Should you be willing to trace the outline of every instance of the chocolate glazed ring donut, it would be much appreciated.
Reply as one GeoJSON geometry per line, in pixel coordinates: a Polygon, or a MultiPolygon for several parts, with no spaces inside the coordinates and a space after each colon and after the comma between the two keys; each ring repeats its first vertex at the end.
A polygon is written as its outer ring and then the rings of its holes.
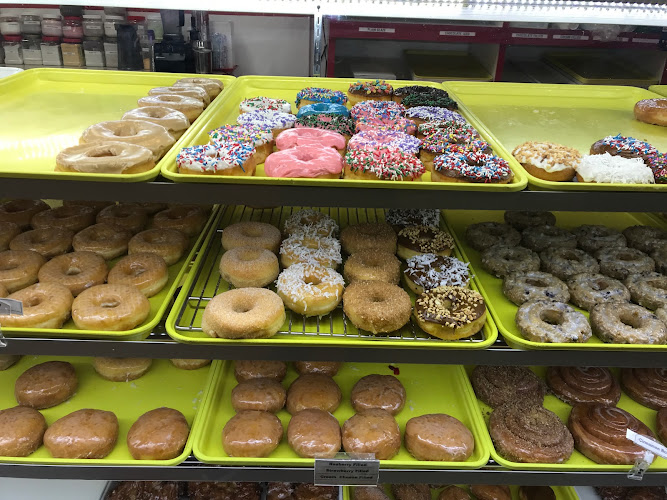
{"type": "Polygon", "coordinates": [[[566,403],[574,406],[579,403],[598,403],[610,406],[616,405],[621,398],[621,389],[619,384],[607,368],[593,367],[548,367],[545,380],[555,396],[566,403]]]}
{"type": "Polygon", "coordinates": [[[527,368],[519,366],[485,366],[481,365],[474,368],[471,375],[471,380],[476,396],[486,404],[494,408],[513,401],[522,400],[529,400],[541,405],[546,392],[546,387],[540,378],[527,368]]]}
{"type": "Polygon", "coordinates": [[[540,257],[543,270],[564,281],[574,275],[586,272],[598,273],[599,269],[599,265],[595,259],[582,250],[573,248],[554,247],[556,248],[549,248],[540,253],[540,257]]]}
{"type": "Polygon", "coordinates": [[[521,234],[515,229],[509,225],[495,222],[482,222],[470,225],[466,229],[465,236],[467,241],[475,250],[482,251],[494,245],[499,244],[510,246],[517,246],[521,239],[521,234]]]}
{"type": "Polygon", "coordinates": [[[590,459],[599,464],[630,465],[643,456],[646,450],[626,438],[626,430],[629,429],[637,433],[653,438],[654,436],[650,429],[631,414],[619,408],[597,404],[579,404],[574,407],[570,414],[567,425],[574,439],[576,449],[590,459]]]}
{"type": "Polygon", "coordinates": [[[647,407],[657,410],[667,407],[667,368],[626,368],[621,371],[621,383],[625,392],[634,400],[647,407]]]}

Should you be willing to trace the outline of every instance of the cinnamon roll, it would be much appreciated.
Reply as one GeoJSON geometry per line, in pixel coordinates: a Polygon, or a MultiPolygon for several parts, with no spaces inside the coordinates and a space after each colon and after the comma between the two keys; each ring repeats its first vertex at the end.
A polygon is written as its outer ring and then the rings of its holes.
{"type": "Polygon", "coordinates": [[[501,456],[510,461],[526,463],[562,463],[568,460],[573,451],[574,445],[572,436],[566,427],[560,420],[556,414],[537,404],[533,401],[520,400],[500,406],[493,411],[489,420],[489,431],[496,449],[501,456]]]}
{"type": "Polygon", "coordinates": [[[506,403],[522,399],[531,400],[541,404],[546,392],[546,388],[542,380],[526,367],[508,366],[475,366],[471,376],[471,381],[477,397],[486,404],[494,408],[506,403]]]}
{"type": "Polygon", "coordinates": [[[590,459],[599,464],[629,465],[634,464],[635,460],[644,456],[645,450],[626,438],[626,430],[630,429],[637,433],[653,438],[654,436],[650,429],[631,414],[619,408],[595,404],[579,404],[574,407],[570,414],[567,425],[574,439],[576,449],[590,459]]]}
{"type": "Polygon", "coordinates": [[[663,408],[658,411],[656,417],[656,421],[657,433],[659,438],[663,443],[667,445],[667,408],[663,408]]]}
{"type": "Polygon", "coordinates": [[[593,367],[548,367],[545,381],[556,397],[573,406],[578,403],[598,403],[609,406],[613,406],[617,404],[621,396],[621,390],[619,384],[607,368],[593,367]]]}
{"type": "Polygon", "coordinates": [[[437,498],[437,500],[470,500],[471,498],[467,491],[460,487],[453,485],[445,487],[440,493],[437,498]]]}
{"type": "Polygon", "coordinates": [[[621,370],[621,383],[624,390],[632,399],[645,406],[657,410],[667,407],[667,368],[626,368],[621,370]]]}

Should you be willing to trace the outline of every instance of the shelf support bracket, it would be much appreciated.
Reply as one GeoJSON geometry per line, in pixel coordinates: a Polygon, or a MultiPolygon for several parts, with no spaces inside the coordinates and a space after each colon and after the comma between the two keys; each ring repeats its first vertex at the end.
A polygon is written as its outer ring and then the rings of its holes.
{"type": "Polygon", "coordinates": [[[322,16],[319,4],[313,18],[313,54],[312,77],[318,77],[322,76],[321,71],[322,51],[322,40],[323,36],[322,25],[322,16]]]}

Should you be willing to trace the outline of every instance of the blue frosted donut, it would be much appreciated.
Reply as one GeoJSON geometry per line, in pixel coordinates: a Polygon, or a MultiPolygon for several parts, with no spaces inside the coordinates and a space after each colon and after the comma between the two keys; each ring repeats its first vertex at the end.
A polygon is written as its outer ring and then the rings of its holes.
{"type": "Polygon", "coordinates": [[[297,119],[306,116],[322,114],[331,114],[340,115],[345,117],[349,117],[349,112],[346,106],[339,104],[322,102],[304,106],[299,109],[297,113],[297,119]]]}

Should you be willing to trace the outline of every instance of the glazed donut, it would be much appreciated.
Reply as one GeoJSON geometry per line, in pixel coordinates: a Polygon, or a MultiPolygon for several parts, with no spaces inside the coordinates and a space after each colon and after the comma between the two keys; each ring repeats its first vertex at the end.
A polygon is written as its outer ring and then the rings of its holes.
{"type": "Polygon", "coordinates": [[[258,161],[261,157],[251,142],[234,142],[227,143],[217,142],[210,144],[185,147],[177,154],[176,161],[180,173],[190,175],[254,176],[258,161]]]}
{"type": "Polygon", "coordinates": [[[340,237],[342,248],[348,254],[352,254],[363,250],[367,250],[371,249],[381,251],[385,251],[394,254],[396,251],[396,244],[397,238],[396,234],[388,224],[382,223],[364,223],[346,226],[341,232],[340,237]]]}
{"type": "MultiPolygon", "coordinates": [[[[341,155],[332,148],[319,145],[301,145],[281,150],[269,155],[264,164],[264,172],[267,177],[307,178],[339,179],[342,171],[342,162],[341,155]]],[[[299,128],[280,133],[279,140],[285,133],[299,130],[309,130],[304,128],[299,128]]],[[[336,134],[334,132],[312,129],[322,133],[336,134]]],[[[339,136],[344,148],[344,137],[339,136]]]]}
{"type": "Polygon", "coordinates": [[[343,296],[343,306],[344,312],[356,328],[375,334],[392,332],[398,330],[408,323],[412,310],[412,305],[409,295],[399,286],[377,281],[356,281],[346,287],[343,296]]]}
{"type": "Polygon", "coordinates": [[[398,285],[400,278],[400,261],[393,253],[382,250],[372,249],[368,249],[353,253],[345,262],[343,274],[348,283],[356,281],[380,281],[398,285]]]}
{"type": "Polygon", "coordinates": [[[58,283],[37,283],[28,287],[15,292],[8,296],[9,299],[20,300],[23,304],[23,315],[0,315],[0,326],[9,327],[39,329],[39,328],[52,329],[60,328],[69,319],[73,298],[68,288],[58,283]]]}
{"type": "Polygon", "coordinates": [[[177,140],[183,135],[190,125],[190,121],[182,112],[162,106],[147,106],[134,109],[127,112],[122,116],[121,120],[132,120],[145,121],[160,125],[167,129],[170,134],[177,140]]]}
{"type": "Polygon", "coordinates": [[[205,109],[210,104],[211,100],[207,92],[202,87],[194,86],[172,86],[170,87],[156,87],[149,90],[148,95],[150,96],[165,95],[176,95],[193,98],[201,101],[205,109]]]}
{"type": "Polygon", "coordinates": [[[621,398],[621,388],[609,369],[596,367],[548,367],[546,375],[546,381],[549,387],[556,397],[568,404],[573,406],[579,403],[598,403],[608,406],[615,406],[621,398]]]}
{"type": "Polygon", "coordinates": [[[94,357],[92,361],[92,365],[96,373],[106,380],[118,382],[126,382],[137,379],[146,374],[152,365],[152,359],[148,358],[120,358],[94,357]]]}
{"type": "Polygon", "coordinates": [[[234,375],[237,381],[241,382],[255,378],[269,378],[274,379],[280,382],[285,378],[287,370],[287,366],[285,362],[281,361],[268,361],[236,360],[234,363],[234,375]]]}
{"type": "MultiPolygon", "coordinates": [[[[4,285],[0,284],[0,298],[4,298],[8,296],[9,294],[7,290],[4,285]]],[[[1,360],[1,356],[0,358],[1,360]]]]}
{"type": "MultiPolygon", "coordinates": [[[[513,180],[514,175],[507,161],[495,155],[482,152],[470,151],[462,151],[436,156],[433,160],[433,169],[431,173],[431,180],[436,182],[461,183],[507,184],[513,180]]],[[[426,152],[422,148],[422,161],[426,162],[423,156],[426,152]]]]}
{"type": "Polygon", "coordinates": [[[230,250],[237,247],[242,247],[263,248],[271,251],[277,254],[280,247],[281,239],[280,231],[274,226],[266,223],[250,221],[244,221],[227,226],[223,231],[222,236],[222,247],[226,250],[230,250]]]}
{"type": "Polygon", "coordinates": [[[108,269],[104,258],[92,252],[74,252],[56,257],[43,265],[38,272],[38,278],[41,283],[57,283],[63,285],[69,289],[72,295],[76,297],[85,290],[93,286],[103,284],[107,277],[108,269]]]}
{"type": "Polygon", "coordinates": [[[519,272],[531,272],[540,270],[540,259],[537,253],[523,247],[514,247],[503,245],[495,245],[484,250],[481,254],[481,264],[482,268],[496,277],[501,278],[509,274],[519,272]]]}
{"type": "Polygon", "coordinates": [[[578,246],[583,250],[590,253],[594,253],[604,247],[627,247],[627,242],[625,236],[618,231],[602,225],[581,225],[571,231],[577,236],[578,246]]]}
{"type": "Polygon", "coordinates": [[[323,316],[336,308],[342,299],[344,286],[344,280],[342,276],[332,269],[309,263],[296,263],[281,272],[276,282],[276,291],[287,307],[294,312],[308,317],[315,316],[323,316]]]}
{"type": "Polygon", "coordinates": [[[392,458],[399,452],[401,445],[401,432],[398,424],[392,415],[383,409],[369,409],[355,414],[344,423],[342,430],[342,439],[343,449],[349,453],[373,453],[377,460],[388,460],[392,458]]]}
{"type": "Polygon", "coordinates": [[[555,226],[556,222],[556,218],[551,212],[545,211],[507,211],[503,213],[505,222],[519,231],[523,231],[529,227],[542,226],[555,226]]]}
{"type": "Polygon", "coordinates": [[[657,433],[660,440],[665,444],[667,443],[667,407],[658,410],[657,416],[657,433]]]}
{"type": "Polygon", "coordinates": [[[204,107],[203,102],[197,99],[190,97],[172,94],[168,95],[164,95],[149,96],[141,98],[137,101],[138,107],[152,107],[157,106],[164,107],[178,111],[184,114],[191,124],[202,114],[204,107]]]}
{"type": "Polygon", "coordinates": [[[11,222],[6,222],[0,221],[0,251],[4,251],[9,249],[9,242],[22,231],[18,224],[11,222]]]}
{"type": "Polygon", "coordinates": [[[77,200],[76,200],[63,200],[63,206],[85,206],[93,209],[96,216],[103,208],[105,208],[110,205],[114,205],[114,202],[104,201],[77,200]]]}
{"type": "Polygon", "coordinates": [[[79,329],[88,330],[119,331],[131,330],[143,323],[150,313],[150,302],[135,286],[125,285],[103,284],[89,288],[75,298],[72,307],[72,318],[79,329]]]}
{"type": "Polygon", "coordinates": [[[374,375],[365,376],[358,380],[353,387],[350,396],[350,401],[354,410],[358,412],[373,408],[379,408],[389,412],[390,414],[395,415],[401,412],[405,404],[406,398],[406,392],[404,387],[398,379],[391,375],[374,375]]]}
{"type": "MultiPolygon", "coordinates": [[[[432,496],[431,492],[430,485],[426,484],[391,484],[391,492],[395,500],[431,500],[432,496]]],[[[465,499],[469,500],[469,498],[465,499]]],[[[371,499],[375,500],[379,499],[371,499]]]]}
{"type": "Polygon", "coordinates": [[[582,250],[575,248],[553,247],[555,248],[548,248],[540,253],[541,266],[543,270],[553,275],[562,280],[566,280],[577,274],[588,272],[596,274],[599,270],[598,261],[582,250]]]}
{"type": "Polygon", "coordinates": [[[219,264],[219,271],[222,278],[236,288],[257,287],[263,287],[268,285],[275,281],[279,273],[279,264],[276,255],[272,252],[263,248],[241,247],[237,247],[227,251],[223,254],[219,264]]]}
{"type": "MultiPolygon", "coordinates": [[[[299,412],[291,418],[287,430],[287,437],[289,445],[300,457],[309,458],[334,458],[341,448],[341,431],[339,422],[334,416],[325,411],[317,409],[307,409],[299,412]]],[[[322,498],[318,496],[312,498],[322,498]]]]}
{"type": "Polygon", "coordinates": [[[583,309],[590,311],[595,305],[607,302],[629,302],[631,297],[627,288],[618,280],[600,274],[588,273],[581,273],[570,277],[566,283],[570,292],[570,298],[573,304],[583,309]]]}
{"type": "Polygon", "coordinates": [[[607,247],[599,250],[595,255],[599,262],[601,273],[610,277],[623,280],[632,274],[641,274],[655,271],[655,262],[648,256],[639,250],[634,248],[614,247],[607,247]]]}
{"type": "Polygon", "coordinates": [[[660,247],[663,244],[667,243],[667,231],[653,226],[632,226],[627,228],[623,232],[623,234],[627,239],[628,246],[641,250],[642,252],[649,253],[660,247]]]}
{"type": "Polygon", "coordinates": [[[35,409],[23,406],[17,406],[0,410],[0,435],[3,439],[0,443],[0,454],[5,457],[27,457],[37,450],[43,443],[43,435],[47,428],[47,424],[43,415],[35,409]]]}
{"type": "Polygon", "coordinates": [[[646,123],[662,126],[667,126],[667,99],[663,98],[654,98],[652,99],[645,99],[637,102],[634,107],[634,115],[637,120],[646,123]]]}
{"type": "Polygon", "coordinates": [[[283,435],[283,428],[280,420],[272,413],[261,411],[246,410],[238,413],[225,424],[222,433],[222,443],[225,453],[231,457],[267,457],[278,447],[283,435]]]}
{"type": "Polygon", "coordinates": [[[42,211],[36,214],[31,220],[31,225],[34,229],[51,228],[53,227],[68,230],[76,233],[95,223],[95,212],[91,207],[71,205],[67,206],[64,205],[60,207],[42,211]]]}
{"type": "Polygon", "coordinates": [[[482,222],[467,226],[465,233],[466,240],[470,246],[476,250],[481,251],[498,244],[511,247],[519,245],[521,238],[521,234],[515,229],[509,225],[495,222],[482,222]]]}
{"type": "Polygon", "coordinates": [[[294,361],[294,367],[300,375],[305,374],[316,373],[326,375],[332,377],[336,375],[342,365],[342,362],[328,361],[319,362],[315,361],[294,361]]]}
{"type": "Polygon", "coordinates": [[[99,212],[96,218],[97,223],[107,223],[121,227],[135,234],[143,230],[148,220],[146,212],[137,204],[128,203],[128,204],[113,205],[105,208],[99,212]]]}
{"type": "Polygon", "coordinates": [[[532,226],[523,230],[521,244],[527,248],[537,252],[556,247],[576,249],[577,245],[577,239],[575,235],[564,229],[553,226],[532,226]]]}
{"type": "Polygon", "coordinates": [[[236,413],[247,410],[267,411],[271,413],[276,413],[283,409],[286,401],[286,391],[280,383],[274,379],[264,378],[255,378],[240,383],[232,389],[231,398],[232,407],[236,413]]]}
{"type": "Polygon", "coordinates": [[[66,253],[71,249],[72,241],[74,233],[71,231],[55,227],[51,228],[46,228],[30,230],[18,235],[10,241],[9,246],[10,250],[21,251],[34,251],[40,254],[47,259],[66,253]]]}
{"type": "Polygon", "coordinates": [[[289,113],[283,113],[270,111],[259,110],[241,114],[237,118],[237,123],[246,126],[258,126],[265,129],[270,129],[274,136],[274,140],[282,132],[293,127],[296,120],[296,116],[289,113]]]}
{"type": "Polygon", "coordinates": [[[38,271],[46,261],[42,255],[34,251],[28,250],[8,250],[0,253],[0,284],[10,293],[14,292],[33,284],[37,282],[38,278],[38,271]]]}
{"type": "Polygon", "coordinates": [[[333,378],[322,374],[306,374],[298,377],[290,386],[287,393],[286,408],[291,415],[295,415],[303,410],[314,408],[333,413],[340,405],[342,398],[342,393],[338,385],[333,378]]]}
{"type": "Polygon", "coordinates": [[[386,147],[380,147],[370,150],[348,150],[345,156],[344,173],[344,179],[375,181],[379,180],[390,181],[412,181],[420,179],[426,170],[422,162],[414,155],[386,147]]]}
{"type": "Polygon", "coordinates": [[[160,159],[175,142],[174,137],[162,126],[150,122],[135,120],[120,120],[116,121],[109,121],[96,124],[86,129],[83,133],[80,140],[80,144],[91,144],[103,142],[115,142],[126,143],[145,147],[153,153],[155,159],[160,159]]]}
{"type": "MultiPolygon", "coordinates": [[[[453,485],[449,485],[444,488],[438,495],[437,500],[470,500],[471,498],[469,493],[464,489],[460,487],[453,485]]],[[[384,500],[389,497],[377,498],[379,499],[372,498],[368,498],[368,500],[384,500]]],[[[430,489],[429,491],[429,497],[426,497],[426,500],[430,500],[430,489]]],[[[365,496],[364,498],[360,498],[360,500],[365,500],[365,496]]]]}
{"type": "Polygon", "coordinates": [[[122,227],[109,223],[99,223],[88,227],[74,235],[72,242],[72,246],[76,252],[92,252],[98,254],[106,260],[110,260],[126,253],[128,249],[128,243],[132,237],[132,233],[122,227]]]}
{"type": "Polygon", "coordinates": [[[568,286],[559,279],[548,273],[537,271],[529,272],[516,272],[505,275],[503,282],[503,293],[510,301],[519,306],[526,302],[542,300],[566,303],[570,300],[570,293],[568,290],[568,286]]]}
{"type": "Polygon", "coordinates": [[[549,142],[526,142],[516,147],[512,152],[512,154],[528,173],[537,178],[555,182],[570,181],[574,178],[576,168],[581,160],[581,154],[575,149],[562,145],[549,142]]]}
{"type": "Polygon", "coordinates": [[[159,256],[165,261],[166,265],[170,266],[178,262],[182,257],[189,245],[188,237],[179,230],[163,228],[161,229],[149,229],[136,234],[131,238],[127,244],[128,254],[151,253],[159,256]]]}
{"type": "Polygon", "coordinates": [[[343,105],[347,103],[348,99],[344,92],[331,90],[325,88],[309,87],[303,89],[296,94],[296,101],[297,110],[304,106],[319,103],[330,103],[343,105]]]}
{"type": "Polygon", "coordinates": [[[194,77],[178,79],[172,86],[193,87],[201,87],[207,92],[211,100],[215,99],[220,94],[224,87],[223,82],[217,79],[212,78],[194,77]]]}
{"type": "Polygon", "coordinates": [[[264,288],[242,288],[228,291],[218,295],[209,301],[202,316],[202,331],[211,337],[230,338],[267,338],[276,334],[285,322],[286,316],[283,302],[277,294],[264,288]]]}
{"type": "Polygon", "coordinates": [[[399,231],[397,245],[397,255],[401,258],[405,260],[418,255],[429,254],[433,254],[441,256],[450,256],[454,246],[454,241],[450,234],[445,231],[431,227],[421,226],[407,226],[399,231]]]}
{"type": "Polygon", "coordinates": [[[521,305],[517,311],[515,319],[518,329],[525,338],[533,342],[552,343],[568,343],[573,342],[582,343],[586,342],[591,338],[593,331],[585,316],[567,304],[560,302],[536,300],[527,302],[521,305]]]}
{"type": "Polygon", "coordinates": [[[476,397],[492,408],[496,408],[507,403],[520,400],[529,400],[541,405],[547,391],[545,384],[530,369],[520,366],[500,366],[478,365],[473,370],[470,378],[476,397]]]}
{"type": "Polygon", "coordinates": [[[625,392],[634,400],[642,405],[655,410],[659,410],[662,408],[667,408],[667,369],[663,368],[625,368],[621,370],[621,384],[625,392]]]}
{"type": "Polygon", "coordinates": [[[452,462],[463,462],[468,460],[473,454],[475,447],[475,441],[472,433],[464,424],[454,417],[444,414],[429,414],[411,418],[406,424],[405,431],[405,446],[409,453],[417,460],[452,462]]]}
{"type": "Polygon", "coordinates": [[[667,326],[650,311],[640,306],[628,303],[612,302],[595,305],[590,313],[590,319],[594,334],[605,342],[620,344],[667,344],[667,326]]]}
{"type": "Polygon", "coordinates": [[[556,464],[566,462],[570,457],[574,449],[574,441],[568,429],[561,421],[556,414],[536,403],[528,400],[519,400],[497,407],[491,414],[488,425],[491,438],[498,453],[507,460],[524,463],[545,463],[556,464]]]}
{"type": "Polygon", "coordinates": [[[302,209],[291,214],[285,221],[283,225],[283,232],[287,237],[296,234],[306,234],[307,236],[334,237],[338,232],[339,228],[334,219],[319,210],[311,209],[302,209]]]}
{"type": "Polygon", "coordinates": [[[109,272],[107,280],[109,284],[124,285],[130,285],[135,287],[147,297],[152,297],[161,291],[167,284],[169,277],[167,266],[163,258],[156,254],[152,253],[137,253],[121,258],[113,267],[109,272]]]}
{"type": "Polygon", "coordinates": [[[204,210],[198,205],[181,205],[179,206],[174,206],[159,212],[153,218],[151,224],[151,228],[168,229],[173,229],[178,230],[187,236],[192,237],[198,235],[202,230],[207,220],[207,216],[204,210]]]}
{"type": "Polygon", "coordinates": [[[653,272],[644,274],[634,274],[627,277],[625,283],[629,291],[634,302],[648,309],[655,310],[667,306],[667,277],[659,273],[653,272]]]}
{"type": "Polygon", "coordinates": [[[427,333],[436,337],[446,340],[456,340],[468,337],[475,334],[482,329],[486,321],[486,303],[479,292],[465,288],[450,286],[441,286],[424,292],[415,300],[414,317],[419,327],[427,333]]]}
{"type": "Polygon", "coordinates": [[[392,226],[397,234],[403,227],[416,225],[439,228],[441,216],[440,210],[436,209],[387,209],[385,212],[385,221],[392,226]]]}
{"type": "Polygon", "coordinates": [[[14,386],[14,395],[18,404],[22,406],[38,409],[47,409],[58,405],[68,400],[75,394],[78,387],[78,380],[76,371],[72,363],[61,361],[47,361],[33,366],[23,372],[16,380],[14,386]]]}
{"type": "Polygon", "coordinates": [[[329,237],[314,238],[303,235],[295,234],[283,240],[280,246],[280,255],[281,265],[285,268],[298,263],[314,263],[326,267],[337,268],[342,262],[340,244],[337,239],[329,237]]]}
{"type": "Polygon", "coordinates": [[[22,229],[26,229],[30,227],[30,223],[34,215],[51,207],[41,200],[11,200],[0,204],[0,222],[12,222],[18,225],[22,229]]]}
{"type": "Polygon", "coordinates": [[[634,464],[636,460],[644,457],[645,449],[625,438],[627,428],[639,434],[654,438],[653,434],[649,428],[628,412],[616,407],[594,403],[592,404],[578,404],[572,410],[568,419],[568,427],[574,439],[576,449],[585,456],[599,464],[630,465],[634,464]]]}

